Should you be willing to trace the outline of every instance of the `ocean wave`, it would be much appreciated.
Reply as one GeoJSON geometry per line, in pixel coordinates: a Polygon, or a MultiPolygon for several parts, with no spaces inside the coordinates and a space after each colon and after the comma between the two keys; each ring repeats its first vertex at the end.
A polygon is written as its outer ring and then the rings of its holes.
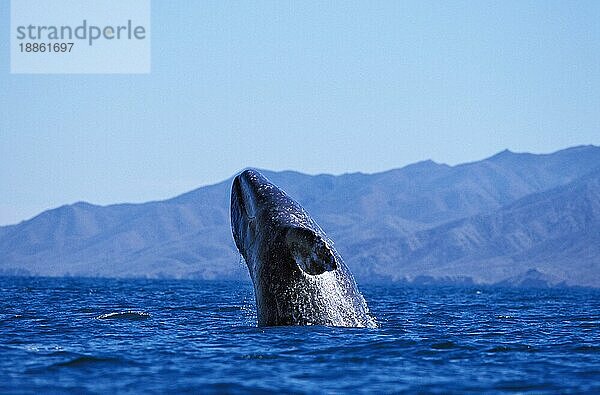
{"type": "Polygon", "coordinates": [[[69,360],[57,363],[52,365],[51,367],[77,367],[81,366],[97,364],[102,363],[107,363],[111,364],[116,363],[121,363],[122,361],[121,359],[109,357],[99,357],[88,355],[82,355],[69,360]]]}

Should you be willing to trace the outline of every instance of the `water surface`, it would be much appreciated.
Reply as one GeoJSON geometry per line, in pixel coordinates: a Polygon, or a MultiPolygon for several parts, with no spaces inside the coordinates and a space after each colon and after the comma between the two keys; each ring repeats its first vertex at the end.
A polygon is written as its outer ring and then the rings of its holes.
{"type": "Polygon", "coordinates": [[[395,392],[466,393],[471,392],[600,393],[600,291],[577,289],[558,290],[439,287],[373,286],[364,284],[360,287],[381,327],[374,329],[311,327],[257,328],[252,289],[249,283],[156,280],[141,280],[0,278],[0,393],[75,392],[79,393],[194,392],[288,392],[303,393],[326,392],[395,392]]]}

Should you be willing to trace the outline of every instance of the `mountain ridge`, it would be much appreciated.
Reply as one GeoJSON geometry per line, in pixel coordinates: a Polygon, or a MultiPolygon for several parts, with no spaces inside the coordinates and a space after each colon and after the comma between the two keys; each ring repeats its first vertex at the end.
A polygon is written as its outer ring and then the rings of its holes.
{"type": "MultiPolygon", "coordinates": [[[[426,275],[459,277],[469,273],[476,281],[499,282],[531,269],[547,270],[550,279],[557,272],[541,266],[532,267],[534,258],[515,260],[502,256],[486,257],[487,261],[501,260],[503,267],[513,265],[514,269],[496,273],[494,278],[472,276],[476,263],[462,263],[449,274],[434,270],[424,261],[414,260],[393,265],[383,257],[383,251],[392,254],[418,242],[421,232],[431,238],[453,223],[493,214],[528,196],[533,200],[585,177],[592,168],[600,166],[600,146],[578,146],[548,154],[514,153],[506,150],[483,160],[452,166],[425,161],[373,174],[357,173],[308,175],[293,171],[274,172],[263,169],[265,175],[305,206],[331,237],[360,281],[382,277],[394,281],[426,275]],[[400,270],[393,274],[383,268],[384,264],[400,270]]],[[[34,275],[81,275],[87,276],[205,278],[247,278],[246,269],[240,264],[229,231],[229,187],[232,177],[221,182],[192,190],[169,199],[134,204],[124,203],[100,206],[85,202],[78,202],[48,210],[17,224],[0,227],[0,271],[7,272],[25,270],[34,275]]],[[[585,262],[597,262],[596,250],[583,246],[573,249],[585,235],[569,241],[573,251],[562,258],[565,263],[579,254],[585,262]]],[[[439,237],[435,248],[442,248],[450,240],[448,235],[439,237]]],[[[551,249],[539,250],[520,253],[542,256],[551,249]]],[[[539,216],[549,215],[547,207],[539,216]]],[[[571,278],[574,286],[582,281],[571,278]]],[[[577,206],[582,210],[589,210],[588,206],[577,206]]],[[[597,212],[592,210],[588,214],[596,217],[597,212]]]]}
{"type": "MultiPolygon", "coordinates": [[[[492,213],[482,214],[454,221],[416,233],[407,238],[388,239],[387,243],[395,245],[394,252],[399,253],[387,258],[397,264],[421,262],[422,267],[429,267],[420,274],[435,276],[445,275],[443,268],[451,263],[466,264],[504,257],[504,262],[515,263],[516,270],[504,271],[503,276],[513,275],[525,264],[534,269],[546,268],[544,274],[553,275],[579,285],[600,286],[599,277],[581,278],[575,275],[586,268],[570,271],[557,269],[566,258],[560,256],[566,245],[572,248],[578,245],[579,251],[594,250],[591,274],[600,272],[600,237],[600,168],[568,184],[527,196],[507,205],[492,213]],[[559,255],[554,265],[549,265],[554,255],[559,255]],[[540,254],[546,257],[540,261],[540,254]]],[[[479,274],[474,266],[469,272],[464,265],[460,273],[480,281],[492,281],[479,274]]],[[[361,259],[369,255],[369,247],[360,245],[351,255],[361,259]]],[[[376,240],[369,240],[370,245],[380,246],[385,244],[376,240]]],[[[390,261],[388,269],[394,266],[390,261]]],[[[403,272],[399,268],[396,273],[403,272]]],[[[495,269],[488,267],[488,271],[495,269]]],[[[573,269],[573,264],[568,268],[573,269]]]]}
{"type": "MultiPolygon", "coordinates": [[[[539,157],[550,156],[559,153],[564,153],[577,150],[588,149],[600,150],[600,146],[596,146],[591,144],[570,147],[549,153],[536,154],[525,152],[515,152],[508,149],[505,149],[495,154],[480,160],[452,165],[437,162],[431,159],[424,160],[413,163],[397,168],[370,173],[358,172],[342,173],[337,175],[326,173],[309,174],[300,172],[295,170],[286,170],[276,171],[255,167],[249,167],[265,173],[278,173],[283,174],[288,173],[312,177],[323,176],[337,177],[352,176],[356,175],[361,176],[370,176],[381,175],[386,173],[399,171],[419,165],[423,163],[431,163],[442,167],[453,168],[471,165],[471,164],[494,160],[507,154],[518,156],[530,156],[539,157]]],[[[201,189],[215,187],[224,184],[229,184],[235,175],[235,174],[224,180],[214,183],[207,184],[165,199],[160,199],[137,203],[127,202],[104,204],[97,204],[86,201],[77,201],[49,209],[43,211],[31,217],[12,224],[0,225],[0,229],[12,227],[33,219],[38,216],[49,211],[60,209],[64,207],[80,205],[88,205],[96,207],[130,206],[134,206],[171,201],[193,193],[201,189]]],[[[245,168],[238,171],[236,174],[246,169],[245,168]]]]}

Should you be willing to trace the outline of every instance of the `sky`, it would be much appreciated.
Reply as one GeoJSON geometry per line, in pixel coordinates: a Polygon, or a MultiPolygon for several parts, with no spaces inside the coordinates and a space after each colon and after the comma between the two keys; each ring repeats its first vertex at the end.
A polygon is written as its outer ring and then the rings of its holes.
{"type": "Polygon", "coordinates": [[[454,164],[482,159],[506,148],[518,152],[549,153],[573,145],[600,143],[600,1],[391,1],[365,2],[201,1],[152,1],[152,73],[132,75],[10,75],[9,43],[10,25],[9,0],[0,1],[0,225],[17,223],[50,208],[79,201],[104,204],[165,199],[204,185],[223,181],[242,168],[291,169],[311,174],[383,171],[427,159],[454,164]]]}

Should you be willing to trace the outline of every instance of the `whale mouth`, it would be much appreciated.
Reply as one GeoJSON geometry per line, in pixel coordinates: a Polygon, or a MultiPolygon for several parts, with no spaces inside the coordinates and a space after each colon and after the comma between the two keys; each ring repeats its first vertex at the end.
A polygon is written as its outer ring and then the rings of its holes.
{"type": "Polygon", "coordinates": [[[251,191],[251,185],[248,179],[248,170],[235,177],[233,184],[233,192],[232,196],[234,198],[246,219],[251,220],[255,219],[257,211],[254,195],[251,191]]]}

